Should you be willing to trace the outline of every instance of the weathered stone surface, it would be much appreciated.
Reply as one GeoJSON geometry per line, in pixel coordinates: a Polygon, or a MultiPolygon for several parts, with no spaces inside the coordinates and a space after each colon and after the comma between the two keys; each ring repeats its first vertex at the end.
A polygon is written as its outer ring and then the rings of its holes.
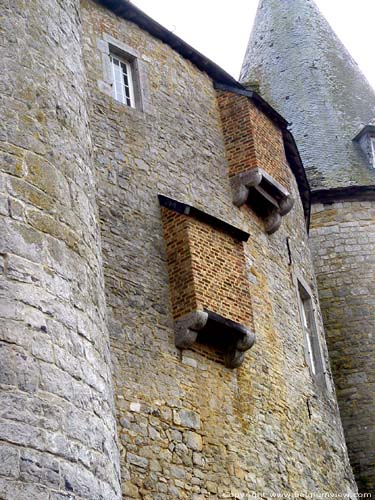
{"type": "Polygon", "coordinates": [[[59,489],[60,485],[60,466],[58,460],[52,459],[50,457],[34,451],[26,450],[22,450],[20,458],[20,479],[26,482],[42,484],[50,488],[59,489]]]}
{"type": "Polygon", "coordinates": [[[313,204],[311,232],[311,245],[317,276],[320,298],[340,410],[352,465],[360,488],[362,492],[375,492],[375,401],[373,395],[375,380],[375,287],[374,283],[375,271],[375,202],[338,202],[330,205],[313,204]]]}
{"type": "Polygon", "coordinates": [[[13,477],[18,477],[19,471],[19,452],[16,448],[6,445],[0,444],[0,476],[13,477]]]}
{"type": "Polygon", "coordinates": [[[194,432],[188,431],[185,435],[185,441],[187,446],[192,449],[196,451],[201,451],[202,449],[202,439],[201,435],[194,432]]]}
{"type": "MultiPolygon", "coordinates": [[[[84,52],[91,98],[91,118],[98,185],[106,290],[114,369],[124,498],[180,499],[234,498],[256,492],[270,499],[270,493],[345,493],[355,491],[334,394],[321,392],[312,379],[304,358],[302,329],[292,274],[298,271],[312,287],[315,306],[319,309],[302,208],[297,188],[292,176],[290,191],[296,202],[277,233],[267,237],[262,221],[246,207],[240,210],[233,205],[220,118],[212,81],[172,50],[131,23],[120,19],[89,0],[84,0],[83,5],[84,52]],[[229,370],[211,350],[178,350],[174,344],[174,329],[161,216],[157,193],[191,204],[248,232],[251,236],[245,246],[246,268],[252,300],[257,341],[237,371],[229,370]],[[136,49],[144,59],[150,93],[149,111],[145,113],[119,104],[101,91],[98,82],[102,77],[101,57],[97,45],[104,32],[136,49]],[[128,462],[129,454],[145,459],[141,466],[128,462]],[[140,402],[139,412],[129,405],[140,402]],[[288,253],[288,236],[291,258],[288,253]]],[[[317,314],[318,332],[327,359],[321,319],[317,314]]]]}
{"type": "Polygon", "coordinates": [[[0,498],[15,500],[117,499],[120,495],[119,476],[108,340],[105,318],[105,304],[94,170],[91,155],[91,143],[87,111],[87,90],[81,50],[81,26],[78,0],[32,0],[28,2],[2,2],[1,74],[6,76],[1,83],[0,158],[0,418],[0,498]]]}
{"type": "Polygon", "coordinates": [[[200,419],[199,415],[195,412],[187,410],[174,410],[173,415],[173,419],[174,423],[180,426],[189,428],[194,429],[200,429],[200,419]]]}

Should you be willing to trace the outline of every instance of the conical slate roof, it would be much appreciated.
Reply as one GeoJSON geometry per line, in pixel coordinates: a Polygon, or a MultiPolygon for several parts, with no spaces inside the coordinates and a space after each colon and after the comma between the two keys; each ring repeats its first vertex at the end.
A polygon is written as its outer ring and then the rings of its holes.
{"type": "Polygon", "coordinates": [[[243,83],[259,84],[260,93],[289,121],[313,189],[375,184],[375,169],[371,167],[360,147],[353,139],[363,127],[375,117],[375,92],[359,69],[357,65],[312,0],[260,0],[256,17],[246,53],[240,78],[243,83]]]}

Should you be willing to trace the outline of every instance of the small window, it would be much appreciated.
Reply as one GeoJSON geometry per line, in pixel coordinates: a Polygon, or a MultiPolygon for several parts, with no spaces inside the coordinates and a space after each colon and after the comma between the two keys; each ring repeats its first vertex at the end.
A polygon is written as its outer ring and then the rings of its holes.
{"type": "Polygon", "coordinates": [[[99,89],[108,96],[129,108],[144,112],[150,112],[149,91],[147,73],[148,72],[147,65],[149,61],[146,55],[140,53],[132,47],[117,39],[108,34],[103,34],[103,38],[97,40],[97,47],[101,54],[102,66],[102,78],[97,81],[99,89]]]}
{"type": "Polygon", "coordinates": [[[367,160],[369,164],[372,168],[375,168],[375,118],[359,132],[353,140],[359,145],[367,160]]]}
{"type": "Polygon", "coordinates": [[[135,107],[134,86],[132,63],[114,54],[110,54],[110,60],[112,69],[113,83],[113,97],[120,102],[131,107],[135,107]]]}
{"type": "Polygon", "coordinates": [[[310,294],[302,284],[298,282],[299,305],[301,320],[304,336],[305,357],[312,377],[321,387],[326,388],[325,370],[325,366],[319,341],[315,318],[312,298],[310,294]]]}

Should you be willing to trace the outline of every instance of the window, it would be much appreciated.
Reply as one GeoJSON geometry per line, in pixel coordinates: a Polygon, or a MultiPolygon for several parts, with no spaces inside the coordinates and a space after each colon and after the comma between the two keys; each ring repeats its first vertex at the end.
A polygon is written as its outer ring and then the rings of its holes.
{"type": "Polygon", "coordinates": [[[149,59],[146,55],[140,53],[132,47],[127,45],[123,40],[119,40],[114,38],[108,34],[103,34],[103,39],[97,39],[97,47],[101,54],[102,66],[102,78],[97,81],[100,91],[113,99],[129,108],[144,112],[151,113],[149,94],[150,96],[147,76],[149,59]]]}
{"type": "Polygon", "coordinates": [[[304,342],[305,358],[312,377],[321,387],[327,388],[325,366],[323,358],[316,325],[313,305],[313,301],[311,295],[303,285],[298,280],[298,292],[300,313],[304,336],[304,342]]]}
{"type": "Polygon", "coordinates": [[[113,83],[113,97],[117,100],[131,107],[135,107],[134,87],[132,66],[130,62],[125,60],[114,54],[110,54],[110,60],[112,69],[113,83]]]}
{"type": "Polygon", "coordinates": [[[359,132],[353,140],[359,145],[367,160],[369,164],[372,168],[375,168],[375,118],[359,132]]]}

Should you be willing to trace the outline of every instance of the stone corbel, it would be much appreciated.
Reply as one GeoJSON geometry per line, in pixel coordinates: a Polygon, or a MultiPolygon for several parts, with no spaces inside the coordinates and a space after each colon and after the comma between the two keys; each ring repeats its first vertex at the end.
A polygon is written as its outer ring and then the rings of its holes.
{"type": "Polygon", "coordinates": [[[265,219],[264,221],[265,227],[265,231],[270,235],[276,232],[279,228],[281,226],[282,218],[280,214],[277,210],[273,210],[265,219]]]}
{"type": "Polygon", "coordinates": [[[243,333],[243,337],[236,341],[236,343],[230,347],[224,357],[225,366],[229,368],[237,368],[241,366],[244,360],[245,352],[251,348],[254,344],[256,339],[255,334],[249,330],[245,327],[241,325],[243,333]]]}
{"type": "Polygon", "coordinates": [[[258,169],[256,168],[246,172],[238,174],[231,178],[231,183],[233,195],[233,203],[239,207],[246,203],[248,199],[249,195],[250,188],[258,186],[262,180],[262,176],[258,169]]]}
{"type": "Polygon", "coordinates": [[[182,317],[175,321],[175,346],[181,349],[187,349],[192,347],[197,340],[199,332],[205,328],[210,320],[212,325],[219,324],[227,329],[228,335],[228,343],[226,351],[224,353],[224,362],[226,367],[231,368],[237,368],[241,366],[244,360],[245,352],[254,345],[256,338],[254,333],[244,326],[225,319],[218,315],[209,311],[204,311],[196,310],[182,317]],[[230,341],[235,338],[234,342],[230,341]]]}
{"type": "MultiPolygon", "coordinates": [[[[282,221],[282,217],[289,213],[294,204],[294,199],[286,189],[268,174],[260,168],[255,168],[246,172],[240,173],[231,178],[231,184],[233,196],[233,203],[239,207],[246,203],[252,204],[252,199],[251,190],[257,193],[257,198],[262,200],[265,223],[265,229],[268,234],[274,233],[280,226],[282,221]]],[[[256,210],[256,206],[252,207],[256,210]]]]}
{"type": "Polygon", "coordinates": [[[175,321],[175,346],[181,349],[186,349],[191,348],[194,343],[196,342],[199,331],[203,329],[207,322],[208,318],[208,313],[200,310],[196,310],[182,317],[175,321]]]}

